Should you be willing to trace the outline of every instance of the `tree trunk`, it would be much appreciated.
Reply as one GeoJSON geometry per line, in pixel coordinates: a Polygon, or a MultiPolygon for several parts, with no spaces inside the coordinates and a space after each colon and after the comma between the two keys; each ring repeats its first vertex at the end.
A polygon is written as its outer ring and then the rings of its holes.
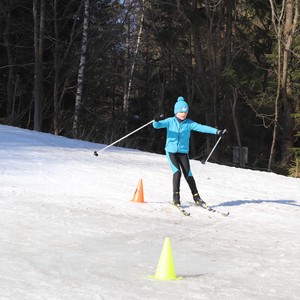
{"type": "Polygon", "coordinates": [[[291,91],[288,85],[288,76],[290,60],[291,47],[294,33],[296,29],[298,22],[299,10],[299,0],[296,1],[292,0],[286,0],[285,13],[285,22],[283,32],[283,51],[282,74],[281,86],[283,105],[283,112],[282,110],[283,118],[282,127],[283,133],[283,137],[281,149],[281,163],[286,166],[291,160],[291,155],[290,150],[293,146],[293,138],[294,119],[291,115],[294,113],[293,106],[293,102],[291,98],[291,91]]]}
{"type": "Polygon", "coordinates": [[[277,138],[278,118],[278,105],[280,97],[281,85],[281,72],[282,74],[281,66],[282,68],[281,61],[281,42],[282,30],[281,23],[283,15],[283,9],[280,14],[277,15],[277,12],[274,5],[273,0],[268,0],[270,1],[271,9],[272,23],[276,34],[277,42],[277,71],[277,90],[274,105],[274,118],[273,122],[274,124],[273,128],[272,139],[269,157],[268,164],[268,171],[271,171],[274,160],[275,154],[275,147],[277,138]]]}
{"type": "MultiPolygon", "coordinates": [[[[131,28],[130,19],[127,26],[125,26],[127,29],[126,47],[125,56],[125,68],[130,70],[128,80],[125,80],[124,87],[123,107],[123,111],[127,114],[128,113],[129,101],[130,96],[131,92],[133,77],[137,55],[139,50],[140,43],[143,30],[143,23],[144,17],[143,8],[144,0],[142,0],[141,14],[140,23],[139,29],[135,46],[132,60],[130,60],[130,26],[131,28]],[[129,61],[131,61],[131,65],[129,67],[129,61]]],[[[129,6],[130,4],[130,0],[128,4],[129,6]]],[[[125,72],[126,74],[126,69],[125,72]]]]}
{"type": "Polygon", "coordinates": [[[53,124],[54,134],[57,135],[59,134],[59,99],[58,95],[59,81],[59,71],[58,52],[59,36],[58,32],[57,15],[57,0],[54,0],[53,7],[54,27],[55,40],[54,51],[53,59],[54,61],[54,76],[53,97],[53,104],[54,108],[53,117],[53,124]]]}
{"type": "Polygon", "coordinates": [[[38,0],[33,0],[33,8],[34,30],[34,50],[35,54],[34,75],[34,130],[41,131],[42,127],[42,118],[43,96],[43,68],[42,64],[43,56],[43,45],[44,25],[45,1],[41,0],[40,9],[40,14],[38,17],[38,0]]]}
{"type": "Polygon", "coordinates": [[[0,8],[2,12],[5,21],[5,25],[4,29],[3,36],[4,45],[6,50],[8,62],[8,69],[7,90],[7,109],[6,107],[7,117],[9,124],[13,123],[14,114],[13,107],[13,92],[14,88],[13,84],[14,78],[14,61],[11,49],[11,45],[9,37],[10,32],[11,20],[11,8],[9,5],[6,11],[1,2],[0,4],[0,8]]]}
{"type": "Polygon", "coordinates": [[[226,22],[225,41],[225,64],[227,67],[231,65],[232,61],[232,31],[233,9],[233,1],[231,0],[227,0],[226,3],[226,22]]]}
{"type": "Polygon", "coordinates": [[[233,101],[231,101],[231,105],[233,120],[235,131],[237,139],[237,143],[239,150],[239,165],[242,167],[246,166],[245,165],[245,161],[244,159],[242,145],[241,140],[239,127],[237,118],[236,113],[236,108],[237,104],[238,96],[236,88],[232,87],[233,95],[233,101]]]}
{"type": "MultiPolygon", "coordinates": [[[[65,92],[70,80],[70,77],[72,77],[72,73],[65,70],[64,65],[71,53],[71,49],[74,48],[74,37],[76,29],[77,20],[75,17],[73,20],[73,24],[69,33],[68,43],[66,45],[66,40],[61,40],[60,36],[61,16],[59,20],[58,18],[59,12],[58,8],[59,4],[58,0],[53,0],[53,19],[54,35],[53,40],[54,40],[53,63],[54,74],[53,85],[53,126],[53,131],[55,135],[59,134],[61,127],[60,121],[62,115],[61,108],[65,92]],[[60,52],[62,45],[64,46],[64,53],[60,52]]],[[[81,0],[75,15],[79,15],[82,8],[83,1],[81,0]]]]}
{"type": "Polygon", "coordinates": [[[81,51],[80,63],[79,67],[77,83],[77,87],[75,103],[75,107],[73,125],[73,136],[76,138],[80,137],[79,136],[79,127],[78,129],[79,122],[80,112],[82,104],[82,93],[83,89],[84,73],[86,57],[87,48],[88,40],[88,36],[89,14],[89,0],[85,0],[84,5],[84,14],[83,33],[81,51]]]}
{"type": "Polygon", "coordinates": [[[293,110],[293,104],[291,98],[291,92],[288,86],[289,60],[290,60],[291,47],[294,33],[296,30],[298,22],[299,10],[299,0],[286,0],[281,9],[280,13],[276,11],[273,0],[269,0],[271,5],[272,21],[276,35],[278,47],[277,72],[277,93],[275,103],[275,111],[274,120],[273,137],[269,160],[268,169],[270,172],[275,153],[275,148],[278,124],[278,106],[280,97],[282,97],[283,108],[282,113],[282,135],[283,137],[281,143],[281,163],[286,166],[290,160],[290,149],[293,145],[293,133],[294,121],[292,116],[293,110]],[[282,20],[285,16],[285,21],[282,20]]]}

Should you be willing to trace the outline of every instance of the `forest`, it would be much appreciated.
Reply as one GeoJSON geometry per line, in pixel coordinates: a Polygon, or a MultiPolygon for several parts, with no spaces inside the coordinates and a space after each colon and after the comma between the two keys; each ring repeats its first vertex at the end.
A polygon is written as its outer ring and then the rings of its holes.
{"type": "MultiPolygon", "coordinates": [[[[75,0],[0,0],[0,124],[9,125],[109,145],[152,120],[154,115],[163,113],[168,117],[173,116],[173,107],[178,97],[183,96],[190,106],[189,118],[199,123],[222,129],[227,129],[228,133],[219,143],[210,160],[217,163],[272,172],[300,178],[300,49],[299,0],[75,0]]],[[[165,134],[164,130],[154,130],[151,124],[115,145],[164,154],[165,134]]],[[[191,138],[190,159],[204,160],[217,142],[217,137],[193,132],[191,138]]]]}

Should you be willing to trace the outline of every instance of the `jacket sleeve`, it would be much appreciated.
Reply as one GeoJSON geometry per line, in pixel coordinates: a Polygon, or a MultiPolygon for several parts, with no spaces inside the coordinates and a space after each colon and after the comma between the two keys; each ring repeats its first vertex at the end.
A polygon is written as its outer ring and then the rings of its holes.
{"type": "Polygon", "coordinates": [[[152,124],[155,129],[159,129],[168,127],[169,121],[168,121],[169,119],[170,118],[158,121],[153,121],[153,123],[152,124]]]}
{"type": "Polygon", "coordinates": [[[217,134],[218,129],[205,125],[199,124],[201,123],[192,122],[191,125],[191,130],[192,130],[204,133],[213,134],[217,134]]]}

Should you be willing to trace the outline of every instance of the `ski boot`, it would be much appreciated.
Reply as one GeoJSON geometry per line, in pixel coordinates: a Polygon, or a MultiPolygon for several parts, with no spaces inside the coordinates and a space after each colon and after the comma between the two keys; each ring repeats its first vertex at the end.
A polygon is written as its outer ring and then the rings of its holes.
{"type": "Polygon", "coordinates": [[[197,193],[193,195],[193,200],[194,198],[195,203],[197,206],[201,206],[205,208],[207,207],[206,203],[202,200],[198,193],[197,193]]]}
{"type": "Polygon", "coordinates": [[[180,206],[181,204],[180,200],[180,196],[179,192],[174,192],[173,195],[173,204],[176,206],[180,206]]]}

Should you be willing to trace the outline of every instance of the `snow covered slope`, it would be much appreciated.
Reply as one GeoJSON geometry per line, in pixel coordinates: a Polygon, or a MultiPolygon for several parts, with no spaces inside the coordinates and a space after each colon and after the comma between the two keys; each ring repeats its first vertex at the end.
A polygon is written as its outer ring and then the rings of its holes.
{"type": "Polygon", "coordinates": [[[186,217],[170,204],[172,193],[172,174],[165,156],[129,149],[113,147],[95,157],[92,152],[105,146],[1,125],[0,127],[0,299],[131,299],[300,299],[300,180],[270,173],[247,170],[208,163],[204,165],[197,161],[191,161],[191,167],[201,195],[211,206],[220,211],[231,211],[227,218],[190,205],[192,199],[186,183],[183,178],[181,192],[182,203],[192,216],[186,217]],[[148,277],[155,273],[165,237],[170,237],[176,273],[183,280],[169,281],[152,280],[148,277]],[[139,180],[143,179],[145,203],[135,203],[131,201],[139,180]]]}

